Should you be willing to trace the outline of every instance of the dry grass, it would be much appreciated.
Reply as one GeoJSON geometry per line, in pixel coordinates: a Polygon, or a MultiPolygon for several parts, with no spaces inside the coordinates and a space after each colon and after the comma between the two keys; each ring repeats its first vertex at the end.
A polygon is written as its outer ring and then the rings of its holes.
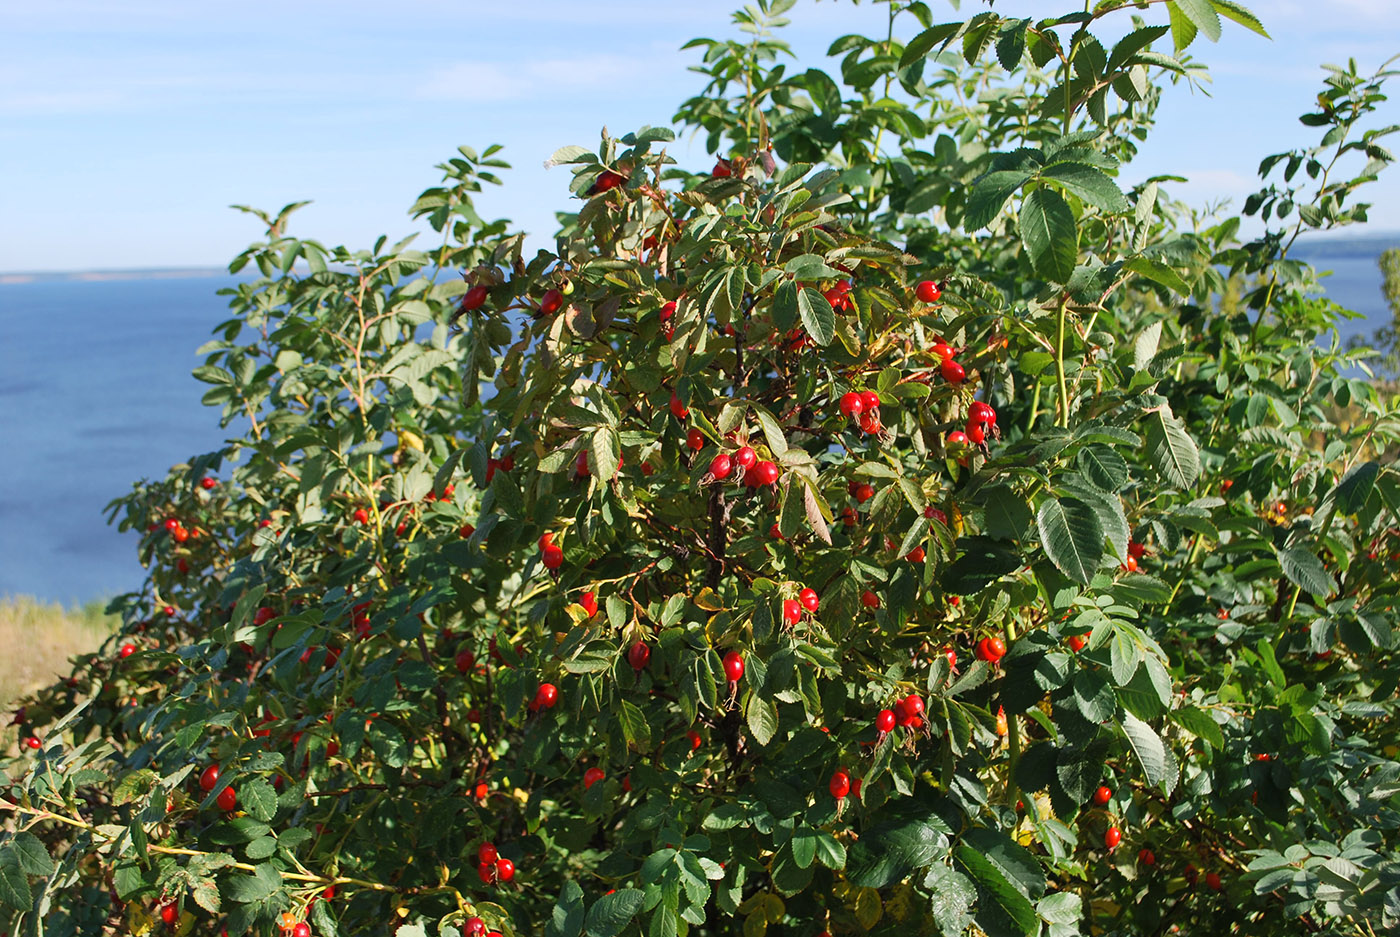
{"type": "Polygon", "coordinates": [[[7,710],[15,699],[69,672],[68,659],[75,654],[95,650],[116,627],[116,619],[104,614],[105,601],[91,602],[79,609],[66,610],[60,604],[46,604],[27,596],[7,597],[0,597],[0,646],[11,650],[0,654],[0,712],[7,710]]]}

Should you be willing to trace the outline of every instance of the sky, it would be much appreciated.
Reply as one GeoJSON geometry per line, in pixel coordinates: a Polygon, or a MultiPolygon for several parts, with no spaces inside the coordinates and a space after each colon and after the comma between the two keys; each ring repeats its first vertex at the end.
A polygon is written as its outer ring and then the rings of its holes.
{"type": "MultiPolygon", "coordinates": [[[[615,132],[668,123],[678,103],[701,89],[704,79],[688,70],[701,53],[680,48],[689,38],[735,36],[729,16],[739,0],[402,0],[393,4],[355,0],[122,0],[11,0],[0,4],[0,272],[221,266],[261,233],[255,221],[228,208],[236,202],[275,210],[287,202],[311,199],[292,225],[292,233],[356,249],[383,233],[395,239],[417,229],[405,211],[417,194],[441,178],[434,166],[465,145],[505,144],[506,185],[477,200],[483,217],[510,217],[544,244],[555,228],[553,212],[570,209],[567,169],[545,170],[543,160],[564,143],[595,146],[601,126],[615,132]]],[[[1317,134],[1296,121],[1320,87],[1321,63],[1355,58],[1368,71],[1400,51],[1400,0],[1252,0],[1272,41],[1230,24],[1218,45],[1201,40],[1190,50],[1213,70],[1209,97],[1180,87],[1168,91],[1156,132],[1122,176],[1125,183],[1170,171],[1190,177],[1174,194],[1202,207],[1229,198],[1242,205],[1261,156],[1314,142],[1317,134]]],[[[829,41],[844,33],[884,31],[885,7],[869,2],[800,0],[784,33],[804,67],[823,65],[829,41]]],[[[1368,190],[1373,230],[1400,230],[1400,168],[1368,190]]],[[[1043,16],[1076,8],[1070,0],[997,0],[1000,14],[1043,16]]],[[[710,166],[702,140],[683,137],[670,151],[696,169],[710,166]]],[[[985,3],[965,0],[959,13],[944,0],[930,0],[945,21],[973,15],[985,3]]],[[[1380,118],[1400,124],[1400,106],[1390,103],[1380,118]]],[[[1161,6],[1143,13],[1159,22],[1161,6]]]]}

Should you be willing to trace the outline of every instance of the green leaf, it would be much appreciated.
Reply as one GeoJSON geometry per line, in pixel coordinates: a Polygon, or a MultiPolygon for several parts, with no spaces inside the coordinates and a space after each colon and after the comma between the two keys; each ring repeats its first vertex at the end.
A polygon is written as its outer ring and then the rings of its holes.
{"type": "Polygon", "coordinates": [[[0,848],[5,853],[13,853],[21,870],[27,874],[46,877],[52,874],[55,867],[46,847],[35,835],[27,831],[20,831],[11,842],[0,848]]]}
{"type": "Polygon", "coordinates": [[[1076,222],[1072,211],[1061,195],[1052,189],[1039,188],[1026,195],[1019,218],[1019,225],[1022,242],[1037,273],[1054,283],[1067,283],[1074,270],[1078,254],[1076,222]]]}
{"type": "Polygon", "coordinates": [[[1037,902],[1036,910],[1040,917],[1051,924],[1071,926],[1078,924],[1082,915],[1082,899],[1077,893],[1062,891],[1047,895],[1037,902]]]}
{"type": "Polygon", "coordinates": [[[772,703],[762,698],[756,691],[750,694],[746,710],[746,719],[752,737],[762,746],[767,746],[777,731],[778,722],[776,709],[772,703]]]}
{"type": "Polygon", "coordinates": [[[794,831],[791,843],[792,854],[795,862],[800,868],[805,869],[811,866],[816,856],[820,835],[818,831],[810,827],[800,826],[794,831]]]}
{"type": "Polygon", "coordinates": [[[567,880],[552,911],[551,918],[546,926],[545,933],[546,937],[579,937],[583,931],[585,916],[584,895],[582,889],[576,882],[567,880]]]}
{"type": "Polygon", "coordinates": [[[255,819],[266,822],[272,820],[277,808],[277,795],[273,785],[260,778],[256,778],[241,785],[238,789],[238,802],[247,813],[255,819]]]}
{"type": "Polygon", "coordinates": [[[988,173],[975,183],[968,197],[964,215],[963,226],[967,232],[972,233],[988,226],[998,215],[1015,192],[1032,177],[1032,173],[1018,170],[1002,170],[988,173]]]}
{"type": "Polygon", "coordinates": [[[1213,42],[1219,41],[1222,31],[1220,18],[1210,0],[1173,0],[1172,5],[1213,42]]]}
{"type": "Polygon", "coordinates": [[[1109,446],[1101,444],[1089,444],[1079,451],[1076,461],[1081,472],[1090,483],[1102,491],[1110,493],[1119,491],[1127,482],[1130,473],[1126,462],[1118,452],[1109,446]]]}
{"type": "Polygon", "coordinates": [[[11,849],[0,850],[0,905],[20,911],[27,911],[31,909],[33,899],[27,876],[20,866],[20,861],[16,852],[11,849]]]}
{"type": "Polygon", "coordinates": [[[816,844],[817,848],[816,857],[819,862],[829,869],[840,870],[845,867],[847,859],[846,847],[831,834],[823,830],[819,830],[816,844]]]}
{"type": "Polygon", "coordinates": [[[999,63],[1008,71],[1014,71],[1020,63],[1024,55],[1026,43],[1026,30],[1030,22],[1029,18],[1007,22],[1002,25],[996,45],[996,52],[999,63]]]}
{"type": "Polygon", "coordinates": [[[963,28],[963,22],[952,22],[931,27],[914,36],[905,47],[899,63],[899,70],[903,70],[924,59],[935,46],[946,42],[957,35],[963,28]]]}
{"type": "Polygon", "coordinates": [[[796,280],[807,281],[836,278],[842,276],[841,272],[829,266],[821,255],[809,253],[800,255],[788,261],[784,267],[784,271],[789,274],[796,280]]]}
{"type": "Polygon", "coordinates": [[[883,888],[902,880],[915,870],[929,865],[946,852],[946,835],[923,819],[879,824],[866,831],[848,851],[847,878],[856,887],[883,888]]]}
{"type": "Polygon", "coordinates": [[[962,937],[971,919],[968,911],[976,901],[977,893],[974,884],[967,877],[948,866],[939,863],[932,866],[923,883],[930,896],[930,913],[945,937],[962,937]]]}
{"type": "Polygon", "coordinates": [[[1149,457],[1168,483],[1179,489],[1187,489],[1194,485],[1200,473],[1199,453],[1195,442],[1183,426],[1164,406],[1148,414],[1146,441],[1149,457]]]}
{"type": "Polygon", "coordinates": [[[1034,907],[1024,894],[1017,890],[991,862],[975,849],[966,845],[959,845],[954,853],[958,863],[978,887],[979,897],[976,919],[981,927],[990,933],[1002,932],[1006,924],[1027,937],[1034,935],[1039,931],[1039,921],[1034,907]]]}
{"type": "Polygon", "coordinates": [[[1179,53],[1191,45],[1198,33],[1197,26],[1173,3],[1169,3],[1167,7],[1175,51],[1179,53]]]}
{"type": "Polygon", "coordinates": [[[1024,539],[1033,520],[1033,514],[1027,501],[1009,486],[1004,484],[997,484],[988,487],[983,494],[985,506],[984,512],[987,535],[994,538],[1019,541],[1024,539]]]}
{"type": "Polygon", "coordinates": [[[1139,371],[1146,370],[1159,350],[1160,339],[1164,323],[1159,319],[1144,329],[1134,341],[1134,368],[1139,371]]]}
{"type": "Polygon", "coordinates": [[[1136,273],[1173,291],[1179,295],[1185,296],[1190,294],[1191,288],[1174,269],[1161,261],[1145,257],[1136,257],[1124,263],[1124,269],[1136,273]]]}
{"type": "Polygon", "coordinates": [[[959,595],[976,593],[1004,575],[1014,572],[1024,564],[1020,555],[1006,549],[1002,543],[986,537],[969,537],[958,541],[957,547],[962,553],[946,570],[942,578],[942,586],[948,592],[959,595]]]}
{"type": "Polygon", "coordinates": [[[583,163],[593,163],[597,161],[596,156],[592,151],[577,145],[569,145],[557,149],[545,164],[546,168],[559,165],[578,162],[583,163]]]}
{"type": "Polygon", "coordinates": [[[590,907],[587,914],[585,932],[590,937],[614,937],[623,931],[641,909],[645,895],[642,890],[624,887],[602,897],[590,907]]]}
{"type": "Polygon", "coordinates": [[[1106,213],[1115,214],[1128,211],[1130,206],[1126,198],[1109,176],[1101,170],[1088,164],[1068,161],[1047,166],[1040,174],[1039,178],[1072,193],[1088,204],[1106,213]]]}
{"type": "Polygon", "coordinates": [[[1019,892],[1032,899],[1037,898],[1046,891],[1047,881],[1043,868],[1033,854],[1001,831],[985,828],[973,827],[963,835],[963,844],[974,849],[996,867],[1002,874],[1019,892]]]}
{"type": "Polygon", "coordinates": [[[648,751],[651,746],[650,728],[645,716],[639,707],[625,699],[620,701],[618,714],[623,730],[624,735],[628,743],[639,751],[648,751]]]}
{"type": "Polygon", "coordinates": [[[1171,764],[1162,740],[1152,728],[1133,714],[1125,712],[1121,722],[1121,726],[1149,784],[1156,785],[1171,778],[1171,764]]]}
{"type": "Polygon", "coordinates": [[[1315,596],[1326,598],[1336,591],[1336,582],[1324,567],[1319,558],[1306,548],[1295,546],[1277,551],[1277,557],[1286,577],[1298,587],[1315,596]]]}
{"type": "Polygon", "coordinates": [[[1129,33],[1115,44],[1105,67],[1108,72],[1116,71],[1138,52],[1148,48],[1157,39],[1169,32],[1168,26],[1152,26],[1140,28],[1129,33]]]}
{"type": "Polygon", "coordinates": [[[1214,748],[1218,750],[1224,747],[1224,737],[1221,729],[1206,711],[1193,707],[1184,707],[1170,711],[1170,718],[1187,731],[1210,744],[1214,748]]]}
{"type": "Polygon", "coordinates": [[[1221,15],[1237,23],[1266,38],[1271,38],[1256,15],[1242,5],[1232,0],[1211,0],[1212,7],[1221,15]]]}
{"type": "Polygon", "coordinates": [[[1099,517],[1092,507],[1077,498],[1068,497],[1060,499],[1047,498],[1041,505],[1037,513],[1037,522],[1040,535],[1046,553],[1061,572],[1082,584],[1087,584],[1098,567],[1103,555],[1104,533],[1099,517]]]}
{"type": "Polygon", "coordinates": [[[818,345],[824,347],[831,342],[835,334],[835,314],[830,304],[820,292],[811,288],[805,288],[797,292],[797,308],[803,326],[807,332],[818,345]]]}
{"type": "Polygon", "coordinates": [[[1358,465],[1346,473],[1338,483],[1333,494],[1339,509],[1343,515],[1355,514],[1364,506],[1371,493],[1380,469],[1379,462],[1368,461],[1358,465]]]}
{"type": "Polygon", "coordinates": [[[1075,701],[1084,717],[1091,722],[1101,724],[1110,720],[1117,711],[1117,696],[1112,686],[1104,676],[1095,670],[1082,670],[1075,674],[1073,682],[1075,701]]]}
{"type": "Polygon", "coordinates": [[[270,863],[265,863],[256,867],[254,873],[245,875],[239,874],[231,875],[225,880],[223,894],[228,900],[238,903],[250,903],[262,901],[274,895],[281,887],[281,878],[276,868],[270,863]]]}

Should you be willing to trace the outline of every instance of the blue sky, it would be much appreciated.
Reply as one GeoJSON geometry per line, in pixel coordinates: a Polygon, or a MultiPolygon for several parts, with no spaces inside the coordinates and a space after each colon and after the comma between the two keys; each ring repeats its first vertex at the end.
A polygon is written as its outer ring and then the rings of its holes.
{"type": "MultiPolygon", "coordinates": [[[[405,210],[457,145],[506,144],[503,156],[515,165],[504,188],[479,200],[484,216],[506,216],[544,239],[553,231],[553,212],[567,207],[566,170],[545,171],[541,163],[559,144],[595,144],[601,125],[616,132],[669,121],[677,103],[701,88],[701,77],[687,71],[699,53],[678,48],[694,35],[727,36],[734,0],[517,0],[513,3],[466,0],[212,2],[178,0],[45,0],[0,4],[0,271],[222,265],[258,234],[255,224],[226,206],[242,202],[274,209],[291,200],[311,199],[292,232],[334,244],[365,247],[381,232],[396,238],[414,229],[405,210]]],[[[1175,88],[1162,107],[1158,131],[1123,175],[1127,181],[1174,170],[1192,178],[1176,194],[1198,204],[1249,193],[1260,156],[1313,141],[1316,134],[1295,122],[1319,86],[1320,64],[1353,56],[1368,69],[1400,50],[1400,0],[1254,0],[1252,5],[1274,36],[1272,43],[1236,26],[1217,46],[1201,41],[1191,51],[1213,68],[1212,98],[1175,88]]],[[[806,65],[821,65],[828,42],[839,34],[883,30],[883,5],[801,0],[786,33],[806,65]]],[[[1371,186],[1372,230],[1400,228],[1400,178],[1371,186]]],[[[994,8],[1009,15],[1046,15],[1075,7],[1067,0],[1002,0],[994,8]]],[[[698,167],[710,165],[699,140],[674,145],[672,153],[698,167]]],[[[948,20],[985,7],[965,0],[960,14],[944,6],[948,20]]],[[[1400,123],[1400,107],[1390,104],[1388,119],[1400,123]]]]}

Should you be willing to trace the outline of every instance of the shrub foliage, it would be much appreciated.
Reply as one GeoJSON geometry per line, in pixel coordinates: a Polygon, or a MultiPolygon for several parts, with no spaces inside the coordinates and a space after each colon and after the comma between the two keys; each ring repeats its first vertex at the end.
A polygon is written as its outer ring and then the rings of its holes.
{"type": "Polygon", "coordinates": [[[12,933],[179,932],[618,935],[927,934],[1377,933],[1400,925],[1395,628],[1400,477],[1385,456],[1400,428],[1336,333],[1341,314],[1290,250],[1299,235],[1366,219],[1355,191],[1392,161],[1373,116],[1389,73],[1333,68],[1304,123],[1318,144],[1268,157],[1243,219],[1193,213],[1170,197],[1174,176],[1124,187],[1119,171],[1148,136],[1161,95],[1205,77],[1186,49],[1233,26],[1265,28],[1232,0],[1112,1],[1046,21],[984,13],[942,24],[923,2],[890,1],[888,36],[836,38],[833,72],[787,70],[781,31],[791,0],[762,0],[736,17],[741,39],[694,41],[708,85],[672,121],[701,135],[718,162],[693,173],[668,154],[674,132],[658,126],[553,154],[577,201],[549,251],[475,212],[472,198],[505,167],[495,150],[461,149],[412,209],[442,240],[334,249],[290,234],[288,205],[230,268],[245,273],[196,373],[233,438],[113,503],[122,527],[139,531],[149,578],[115,603],[122,632],[18,712],[19,755],[5,762],[0,902],[12,933]]]}

